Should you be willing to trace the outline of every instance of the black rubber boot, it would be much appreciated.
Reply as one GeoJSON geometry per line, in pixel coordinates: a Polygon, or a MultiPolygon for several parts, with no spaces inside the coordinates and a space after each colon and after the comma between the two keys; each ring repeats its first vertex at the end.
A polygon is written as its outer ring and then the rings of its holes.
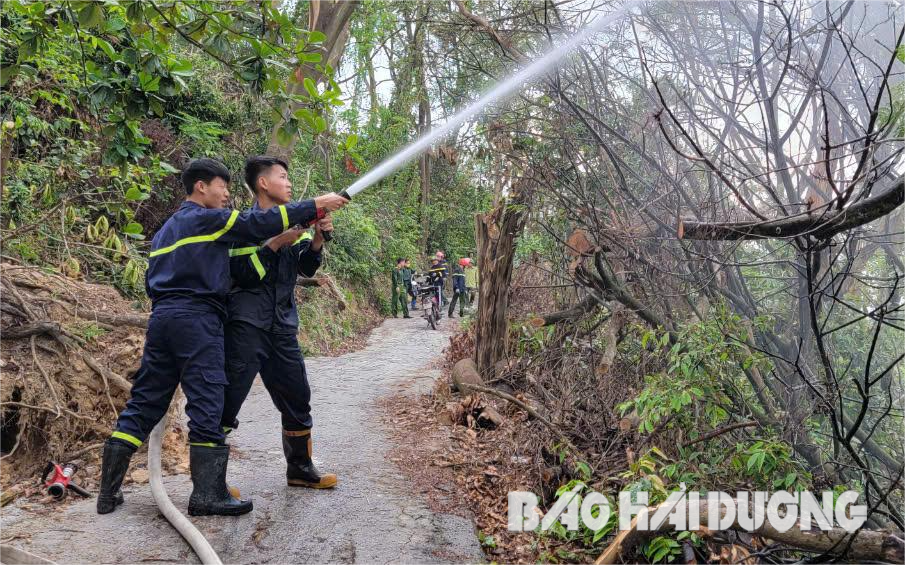
{"type": "Polygon", "coordinates": [[[116,507],[124,502],[121,486],[132,456],[137,448],[114,439],[109,439],[105,443],[103,453],[101,483],[96,505],[98,514],[106,514],[114,511],[116,507]]]}
{"type": "Polygon", "coordinates": [[[189,514],[193,516],[216,515],[238,516],[249,512],[253,509],[253,502],[235,498],[231,493],[226,483],[226,476],[230,447],[226,445],[213,447],[193,445],[190,448],[190,456],[191,476],[194,488],[190,497],[188,508],[189,514]]]}
{"type": "Polygon", "coordinates": [[[337,483],[336,475],[331,473],[322,474],[318,472],[311,458],[312,450],[311,429],[302,431],[293,431],[283,430],[283,447],[287,462],[287,482],[289,486],[299,486],[322,489],[333,488],[337,483]]]}

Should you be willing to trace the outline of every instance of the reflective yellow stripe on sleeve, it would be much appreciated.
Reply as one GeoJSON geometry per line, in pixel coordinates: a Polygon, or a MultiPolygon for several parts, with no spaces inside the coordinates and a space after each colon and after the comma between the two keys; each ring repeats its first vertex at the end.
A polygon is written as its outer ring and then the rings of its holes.
{"type": "Polygon", "coordinates": [[[181,239],[175,243],[166,247],[151,251],[150,257],[162,255],[173,251],[181,246],[194,243],[209,242],[215,241],[220,237],[225,234],[231,229],[239,215],[239,211],[233,210],[225,226],[213,234],[194,236],[181,239]]]}
{"type": "Polygon", "coordinates": [[[289,222],[287,213],[285,205],[279,205],[278,208],[280,212],[283,224],[283,229],[285,232],[289,227],[289,222]]]}

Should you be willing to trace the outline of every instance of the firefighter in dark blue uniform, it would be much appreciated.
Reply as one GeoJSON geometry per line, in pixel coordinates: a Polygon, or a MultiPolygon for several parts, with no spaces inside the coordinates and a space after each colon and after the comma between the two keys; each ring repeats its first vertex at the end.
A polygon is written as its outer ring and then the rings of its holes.
{"type": "MultiPolygon", "coordinates": [[[[237,416],[255,377],[258,373],[281,415],[283,448],[287,463],[287,481],[289,485],[316,488],[333,488],[337,481],[335,474],[318,472],[312,460],[310,390],[304,361],[298,342],[298,316],[294,291],[298,275],[312,277],[321,263],[321,251],[324,241],[322,231],[332,231],[332,220],[328,216],[316,223],[313,237],[307,230],[291,230],[263,244],[257,238],[235,245],[231,251],[230,269],[235,283],[228,300],[229,319],[225,331],[228,386],[225,395],[222,425],[227,432],[238,426],[237,416]]],[[[260,156],[248,159],[245,171],[246,183],[255,191],[256,201],[253,210],[269,210],[291,201],[291,187],[285,162],[274,157],[260,156]]]]}
{"type": "Polygon", "coordinates": [[[437,301],[437,305],[442,316],[442,307],[444,303],[443,290],[443,286],[447,269],[439,257],[436,257],[431,260],[431,265],[428,271],[429,282],[431,286],[435,288],[435,296],[437,301]]]}
{"type": "Polygon", "coordinates": [[[448,310],[448,316],[453,319],[455,307],[457,302],[459,303],[459,317],[463,317],[465,305],[467,289],[465,281],[465,276],[462,259],[458,264],[454,266],[452,276],[452,287],[453,293],[448,310]]]}
{"type": "Polygon", "coordinates": [[[222,164],[211,159],[199,159],[191,162],[182,174],[182,182],[188,194],[187,199],[153,237],[145,286],[153,305],[141,365],[134,378],[130,398],[104,448],[101,483],[97,504],[98,513],[111,513],[123,500],[120,487],[132,455],[166,412],[177,385],[181,385],[187,401],[186,412],[189,418],[190,461],[193,490],[189,503],[189,513],[193,515],[237,515],[251,511],[252,503],[232,497],[224,480],[229,453],[220,424],[226,385],[223,324],[226,316],[226,296],[231,285],[229,273],[229,249],[234,242],[271,237],[296,224],[307,224],[343,206],[348,200],[334,194],[266,210],[240,212],[227,209],[229,172],[222,164]]]}
{"type": "Polygon", "coordinates": [[[450,273],[448,264],[445,257],[445,253],[440,250],[436,250],[435,257],[438,262],[438,267],[442,269],[441,273],[440,290],[441,306],[446,305],[448,301],[445,295],[445,284],[450,273]]]}

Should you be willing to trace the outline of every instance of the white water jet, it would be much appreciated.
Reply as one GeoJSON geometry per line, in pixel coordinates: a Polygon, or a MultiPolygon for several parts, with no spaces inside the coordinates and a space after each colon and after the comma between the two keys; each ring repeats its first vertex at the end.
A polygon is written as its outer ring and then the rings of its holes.
{"type": "Polygon", "coordinates": [[[491,104],[501,101],[518,91],[527,81],[543,73],[598,31],[610,23],[622,17],[633,6],[640,3],[640,0],[633,0],[624,4],[619,10],[597,20],[577,33],[567,41],[551,50],[545,55],[501,82],[477,100],[451,117],[446,123],[430,131],[367,173],[347,188],[344,192],[351,197],[396,171],[428,147],[445,136],[491,104]]]}

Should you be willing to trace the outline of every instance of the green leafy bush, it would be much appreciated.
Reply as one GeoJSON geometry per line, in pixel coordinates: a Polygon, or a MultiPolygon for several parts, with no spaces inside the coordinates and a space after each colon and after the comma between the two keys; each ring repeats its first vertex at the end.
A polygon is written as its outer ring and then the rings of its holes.
{"type": "Polygon", "coordinates": [[[329,248],[327,265],[331,272],[342,278],[361,283],[366,283],[379,275],[389,273],[389,267],[382,266],[378,258],[381,254],[381,241],[378,229],[373,219],[364,214],[360,207],[351,204],[334,217],[334,239],[329,248]]]}

